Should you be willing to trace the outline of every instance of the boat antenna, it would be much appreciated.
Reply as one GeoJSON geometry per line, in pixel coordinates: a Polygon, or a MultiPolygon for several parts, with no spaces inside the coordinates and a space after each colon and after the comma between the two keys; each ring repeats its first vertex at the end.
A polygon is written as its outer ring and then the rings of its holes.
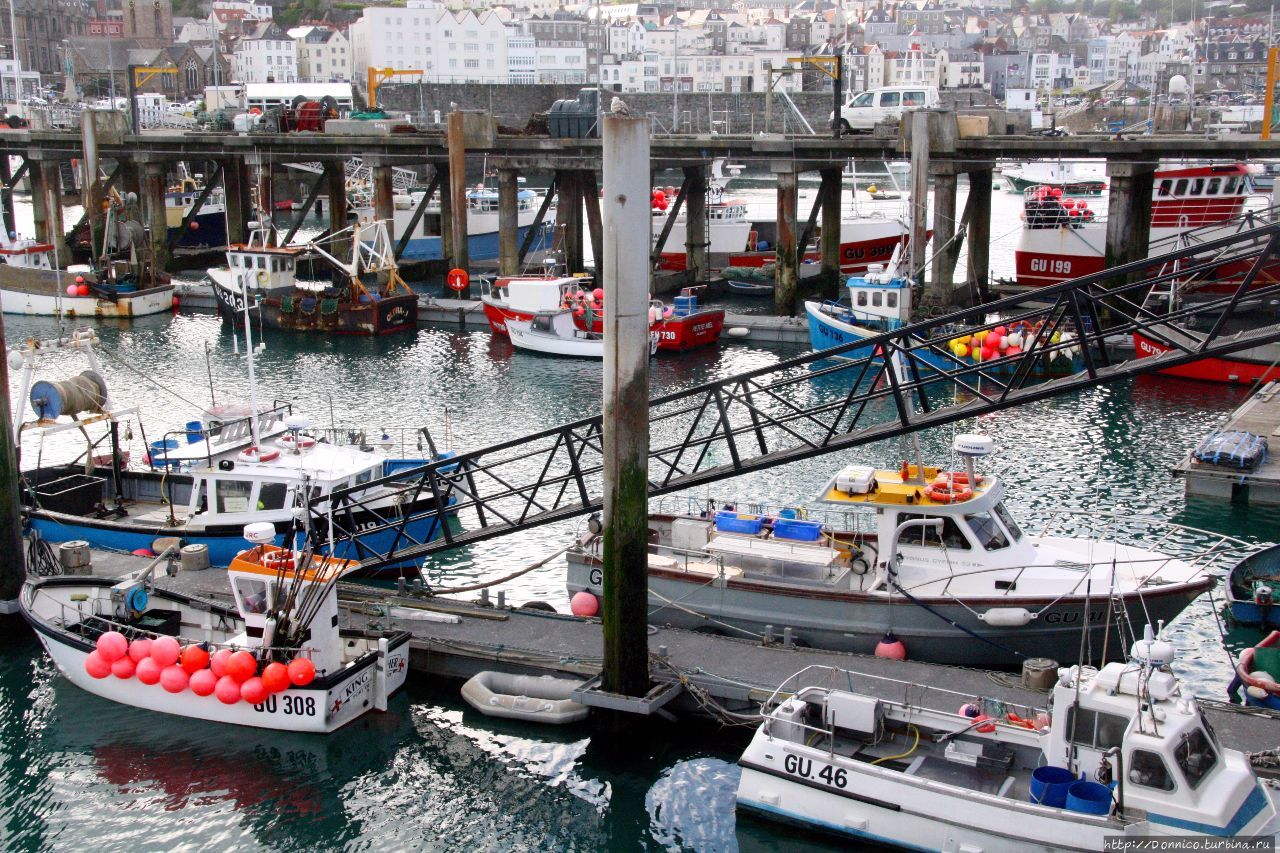
{"type": "Polygon", "coordinates": [[[249,292],[246,279],[246,271],[240,270],[240,288],[243,299],[243,307],[248,378],[249,382],[250,419],[250,427],[253,447],[261,448],[258,424],[258,408],[256,396],[256,383],[254,369],[254,347],[251,330],[251,319],[249,311],[249,292]]]}
{"type": "Polygon", "coordinates": [[[217,405],[215,392],[211,369],[210,345],[206,339],[204,346],[205,352],[206,368],[211,398],[211,406],[217,405]]]}

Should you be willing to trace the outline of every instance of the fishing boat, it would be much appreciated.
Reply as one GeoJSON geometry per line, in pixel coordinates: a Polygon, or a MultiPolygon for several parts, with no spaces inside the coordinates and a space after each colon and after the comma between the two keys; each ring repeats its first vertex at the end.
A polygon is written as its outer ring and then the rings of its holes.
{"type": "MultiPolygon", "coordinates": [[[[228,267],[209,270],[222,317],[238,325],[244,323],[245,294],[250,296],[250,307],[258,313],[262,326],[273,329],[348,335],[387,335],[417,329],[418,296],[401,280],[385,222],[356,223],[324,241],[283,248],[272,247],[272,241],[261,236],[247,244],[230,247],[227,253],[228,267]],[[312,252],[325,259],[343,281],[333,286],[307,285],[296,282],[296,262],[301,253],[312,252]],[[349,239],[351,255],[348,261],[339,260],[325,248],[336,239],[349,239]]],[[[269,217],[261,216],[255,233],[266,235],[269,217]]]]}
{"type": "MultiPolygon", "coordinates": [[[[512,342],[517,348],[545,354],[603,359],[605,340],[603,332],[586,330],[580,327],[572,309],[560,309],[553,311],[536,313],[531,320],[510,319],[506,321],[506,328],[512,342]]],[[[652,356],[657,351],[658,343],[656,335],[650,332],[649,351],[652,356]]]]}
{"type": "MultiPolygon", "coordinates": [[[[921,347],[912,355],[937,368],[952,369],[971,363],[990,363],[981,373],[996,374],[1011,372],[1019,362],[1016,357],[1035,346],[1044,351],[1036,361],[1035,373],[1046,375],[1069,375],[1083,368],[1075,330],[1068,326],[1053,330],[1025,321],[1015,320],[1007,324],[991,323],[990,329],[953,325],[940,326],[930,331],[930,338],[937,341],[937,347],[921,347]]],[[[897,249],[886,269],[872,264],[867,273],[848,277],[845,284],[849,292],[849,302],[806,300],[805,305],[812,347],[817,350],[856,343],[899,328],[910,321],[913,288],[909,279],[899,272],[902,249],[897,249]]],[[[873,346],[853,348],[837,357],[848,359],[861,359],[873,356],[873,346]]]]}
{"type": "Polygon", "coordinates": [[[402,686],[408,673],[409,631],[380,632],[340,629],[336,583],[358,569],[360,564],[272,546],[275,528],[269,524],[247,524],[242,535],[253,546],[236,554],[227,570],[235,607],[231,607],[164,588],[154,577],[160,556],[144,570],[119,580],[90,576],[28,577],[19,599],[20,609],[64,677],[86,692],[128,706],[201,720],[285,731],[331,733],[371,710],[386,711],[388,697],[402,686]]]}
{"type": "MultiPolygon", "coordinates": [[[[1171,543],[1170,536],[1192,533],[1143,519],[1121,521],[1103,513],[1062,513],[1039,534],[1025,533],[1006,506],[1006,486],[1000,477],[975,473],[974,459],[995,452],[990,437],[960,434],[953,449],[966,462],[960,471],[905,463],[899,471],[850,464],[835,474],[819,496],[826,512],[715,502],[650,514],[649,597],[650,621],[698,630],[777,639],[783,631],[812,647],[869,654],[875,652],[955,665],[1012,667],[1033,656],[1071,661],[1080,653],[1082,628],[1088,627],[1090,647],[1098,659],[1123,655],[1106,614],[1140,625],[1145,618],[1172,619],[1211,585],[1217,561],[1246,549],[1241,541],[1218,538],[1198,551],[1171,543]],[[1161,551],[1144,543],[1161,541],[1161,551]]],[[[568,555],[567,590],[602,596],[602,539],[586,535],[568,555]]]]}
{"type": "Polygon", "coordinates": [[[1100,669],[1078,666],[1060,669],[1048,709],[1029,708],[830,667],[809,667],[783,682],[763,707],[763,720],[743,754],[736,803],[741,812],[791,823],[861,842],[916,850],[1049,851],[1096,851],[1126,839],[1174,840],[1192,833],[1215,841],[1275,832],[1276,807],[1268,788],[1257,778],[1245,754],[1222,745],[1191,693],[1184,691],[1170,667],[1175,657],[1173,645],[1156,637],[1148,623],[1144,636],[1133,643],[1127,662],[1111,662],[1100,669]]]}
{"type": "Polygon", "coordinates": [[[168,187],[164,195],[166,222],[169,238],[174,248],[209,248],[226,246],[228,234],[226,224],[225,190],[220,185],[205,192],[206,187],[200,177],[189,174],[183,163],[178,162],[178,181],[168,187]],[[205,198],[194,215],[192,209],[203,194],[205,198]]]}
{"type": "MultiPolygon", "coordinates": [[[[717,265],[734,254],[744,252],[753,226],[747,212],[746,202],[740,199],[726,198],[723,185],[716,180],[708,180],[705,203],[708,264],[717,265]]],[[[651,205],[653,216],[652,234],[655,247],[663,232],[667,230],[667,237],[659,257],[659,268],[665,270],[687,270],[687,211],[675,208],[675,187],[653,190],[651,205]]]]}
{"type": "MultiPolygon", "coordinates": [[[[85,352],[91,368],[70,379],[33,381],[36,348],[32,344],[24,353],[22,404],[17,413],[17,439],[42,443],[61,434],[83,434],[90,449],[71,463],[43,463],[22,473],[21,501],[30,528],[48,542],[84,541],[96,548],[126,552],[152,548],[157,537],[180,537],[186,545],[202,546],[213,566],[226,567],[240,549],[240,531],[246,523],[267,522],[275,528],[275,544],[296,545],[304,538],[297,515],[309,505],[322,507],[333,490],[357,487],[427,460],[394,459],[378,446],[339,444],[339,435],[318,434],[289,403],[258,407],[251,367],[249,416],[228,413],[189,423],[152,438],[142,459],[127,457],[123,444],[136,430],[146,436],[136,408],[116,405],[99,369],[90,334],[76,333],[62,347],[85,352]],[[27,388],[33,418],[27,421],[27,388]]],[[[332,556],[359,558],[367,547],[389,547],[397,533],[386,529],[387,519],[428,506],[409,486],[393,483],[370,488],[371,502],[342,523],[363,532],[332,556]]],[[[427,512],[422,519],[411,522],[406,533],[413,541],[427,542],[439,535],[446,520],[427,512]]],[[[44,451],[28,453],[25,458],[43,459],[44,451]]]]}
{"type": "Polygon", "coordinates": [[[1230,701],[1241,701],[1248,706],[1280,710],[1280,631],[1273,630],[1254,647],[1246,648],[1241,652],[1232,681],[1226,689],[1230,701]]]}
{"type": "MultiPolygon", "coordinates": [[[[1245,203],[1250,191],[1248,169],[1241,163],[1161,169],[1154,174],[1148,254],[1154,256],[1176,250],[1186,232],[1194,231],[1197,242],[1223,238],[1263,223],[1246,216],[1245,203]]],[[[1016,285],[1027,287],[1040,287],[1103,271],[1107,225],[1096,217],[1086,201],[1074,198],[1057,188],[1035,187],[1024,194],[1023,225],[1015,251],[1016,285]]]]}
{"type": "Polygon", "coordinates": [[[1030,189],[1045,187],[1061,190],[1064,195],[1075,197],[1100,197],[1106,187],[1102,172],[1102,163],[1058,162],[1035,162],[1007,164],[1001,171],[1001,177],[1007,191],[1011,193],[1023,194],[1030,189]]]}
{"type": "Polygon", "coordinates": [[[174,304],[174,288],[167,274],[156,268],[144,228],[139,220],[125,218],[125,199],[117,195],[109,199],[101,253],[96,257],[95,268],[58,269],[54,245],[8,235],[0,228],[0,308],[4,313],[62,317],[75,319],[124,318],[151,315],[171,310],[174,304]]]}
{"type": "MultiPolygon", "coordinates": [[[[493,334],[509,336],[508,323],[512,320],[531,322],[537,314],[571,310],[576,327],[584,332],[603,333],[603,289],[591,287],[592,279],[583,276],[563,277],[548,274],[543,276],[519,277],[499,277],[491,283],[486,280],[481,283],[481,299],[486,318],[493,334]]],[[[697,287],[684,288],[669,306],[658,300],[650,300],[650,330],[656,337],[659,350],[682,351],[717,342],[724,326],[724,310],[703,307],[698,304],[697,287]]]]}
{"type": "MultiPolygon", "coordinates": [[[[842,220],[840,227],[839,265],[841,273],[854,274],[866,272],[871,264],[887,264],[897,250],[904,250],[909,246],[910,229],[901,219],[873,213],[842,220]]],[[[776,261],[776,251],[759,249],[752,251],[738,252],[728,258],[728,267],[757,268],[776,261]]],[[[800,262],[814,264],[822,262],[820,252],[813,250],[806,253],[800,262]]]]}
{"type": "MultiPolygon", "coordinates": [[[[422,206],[425,190],[412,190],[397,194],[394,200],[394,217],[391,230],[397,242],[409,236],[400,260],[407,261],[441,260],[444,256],[442,237],[444,226],[442,210],[438,201],[429,201],[415,222],[418,209],[422,206]]],[[[497,259],[499,251],[499,192],[495,189],[481,184],[466,192],[468,258],[473,261],[497,259]]],[[[529,232],[534,229],[544,196],[528,189],[518,189],[516,202],[517,240],[519,244],[531,238],[529,249],[534,252],[551,248],[553,232],[548,220],[530,237],[529,232]]],[[[353,211],[363,218],[372,218],[372,210],[358,208],[353,211]]]]}
{"type": "Polygon", "coordinates": [[[1233,623],[1240,625],[1255,626],[1265,629],[1280,627],[1280,612],[1274,609],[1278,602],[1276,590],[1280,588],[1280,545],[1275,545],[1249,555],[1233,566],[1228,574],[1226,588],[1227,609],[1233,623]]]}

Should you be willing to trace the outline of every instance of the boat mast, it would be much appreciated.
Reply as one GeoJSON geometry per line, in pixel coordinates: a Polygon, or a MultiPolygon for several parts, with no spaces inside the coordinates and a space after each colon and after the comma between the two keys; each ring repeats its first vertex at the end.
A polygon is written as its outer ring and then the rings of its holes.
{"type": "Polygon", "coordinates": [[[253,448],[261,448],[258,424],[259,413],[256,396],[256,383],[254,369],[254,347],[251,330],[251,320],[249,310],[249,296],[246,278],[247,271],[240,269],[239,276],[243,307],[248,377],[249,381],[250,427],[253,448]]]}

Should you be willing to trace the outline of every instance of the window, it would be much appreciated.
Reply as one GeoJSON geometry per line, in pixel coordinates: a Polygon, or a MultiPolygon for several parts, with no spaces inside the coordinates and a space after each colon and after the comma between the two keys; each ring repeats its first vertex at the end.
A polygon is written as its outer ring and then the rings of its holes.
{"type": "Polygon", "coordinates": [[[1237,180],[1235,177],[1228,177],[1224,189],[1224,194],[1231,195],[1235,193],[1237,180]]]}
{"type": "Polygon", "coordinates": [[[966,515],[965,519],[980,545],[987,550],[998,550],[1009,546],[1009,541],[989,512],[983,512],[973,515],[966,515]]]}
{"type": "Polygon", "coordinates": [[[1192,181],[1191,188],[1191,195],[1202,195],[1203,193],[1205,182],[1203,178],[1197,178],[1192,181]]]}
{"type": "Polygon", "coordinates": [[[867,298],[867,293],[864,291],[858,291],[856,300],[858,307],[866,307],[868,303],[867,298]]]}
{"type": "Polygon", "coordinates": [[[1173,183],[1171,179],[1164,179],[1160,182],[1159,189],[1159,196],[1167,196],[1171,194],[1173,183]]]}
{"type": "Polygon", "coordinates": [[[1175,760],[1193,789],[1197,787],[1215,766],[1217,761],[1216,751],[1200,727],[1195,729],[1185,735],[1174,751],[1175,760]]]}
{"type": "Polygon", "coordinates": [[[1185,195],[1188,185],[1188,180],[1184,178],[1177,181],[1175,187],[1175,194],[1179,196],[1185,195]]]}
{"type": "Polygon", "coordinates": [[[896,308],[898,305],[898,294],[895,292],[890,292],[886,294],[886,305],[890,308],[896,308]]]}
{"type": "Polygon", "coordinates": [[[1145,750],[1134,750],[1129,758],[1129,782],[1136,785],[1171,792],[1174,788],[1174,783],[1163,760],[1158,754],[1145,750]]]}
{"type": "Polygon", "coordinates": [[[881,291],[876,291],[872,293],[872,307],[882,307],[883,295],[881,291]]]}
{"type": "Polygon", "coordinates": [[[264,482],[260,486],[257,508],[261,510],[279,510],[285,507],[288,486],[284,483],[276,483],[264,482]]]}
{"type": "Polygon", "coordinates": [[[856,107],[864,107],[873,106],[874,93],[869,92],[864,92],[851,101],[849,106],[856,107]]]}
{"type": "Polygon", "coordinates": [[[904,106],[913,106],[920,107],[925,105],[925,93],[921,91],[904,92],[902,102],[904,106]]]}
{"type": "Polygon", "coordinates": [[[479,68],[479,59],[465,59],[464,62],[464,67],[470,69],[479,68]]]}
{"type": "Polygon", "coordinates": [[[236,590],[243,604],[246,613],[258,614],[265,613],[268,608],[268,586],[266,581],[248,578],[237,578],[236,583],[236,590]]]}
{"type": "Polygon", "coordinates": [[[1207,194],[1214,195],[1218,194],[1221,186],[1221,179],[1216,177],[1209,180],[1207,194]]]}
{"type": "Polygon", "coordinates": [[[879,106],[884,107],[895,107],[899,106],[900,100],[900,93],[895,92],[881,93],[879,106]]]}
{"type": "MultiPolygon", "coordinates": [[[[930,527],[914,526],[905,529],[899,539],[899,545],[969,550],[970,544],[952,517],[944,515],[941,538],[930,527]]],[[[916,519],[932,518],[923,515],[915,514],[901,514],[898,523],[916,519]]]]}
{"type": "Polygon", "coordinates": [[[1127,717],[1095,711],[1073,705],[1067,708],[1066,730],[1073,743],[1104,751],[1120,745],[1129,722],[1127,717]]]}
{"type": "Polygon", "coordinates": [[[1011,515],[1004,506],[1002,502],[995,504],[994,511],[996,515],[1002,523],[1014,541],[1019,541],[1022,537],[1022,532],[1011,515]]]}
{"type": "Polygon", "coordinates": [[[216,482],[216,512],[221,513],[234,513],[247,512],[249,508],[249,499],[252,485],[251,481],[225,480],[221,479],[216,482]]]}

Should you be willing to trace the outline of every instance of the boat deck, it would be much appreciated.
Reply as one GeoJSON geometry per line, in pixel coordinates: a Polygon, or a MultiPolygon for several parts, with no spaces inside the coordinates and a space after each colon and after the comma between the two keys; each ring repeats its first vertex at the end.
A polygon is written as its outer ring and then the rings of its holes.
{"type": "MultiPolygon", "coordinates": [[[[481,671],[494,670],[520,674],[565,674],[588,678],[598,673],[603,659],[600,621],[509,607],[497,607],[456,599],[402,595],[361,584],[342,584],[339,591],[343,625],[360,628],[402,629],[412,632],[410,668],[417,673],[463,680],[481,671]],[[387,617],[380,614],[389,606],[461,616],[457,624],[387,617]]],[[[811,649],[761,645],[752,641],[655,626],[648,631],[655,680],[669,683],[683,678],[727,708],[756,710],[778,684],[808,666],[837,667],[852,671],[848,687],[888,698],[917,700],[926,706],[954,712],[953,700],[937,693],[921,695],[919,684],[1026,706],[1044,706],[1048,693],[1022,688],[1017,674],[996,672],[811,649]]],[[[1276,714],[1210,700],[1200,700],[1224,743],[1248,753],[1277,747],[1276,714]]],[[[207,599],[230,602],[227,573],[213,569],[159,577],[160,586],[207,599]]],[[[150,561],[132,555],[93,551],[93,572],[116,577],[143,567],[150,561]]],[[[667,707],[679,713],[699,711],[688,692],[667,707]]]]}
{"type": "Polygon", "coordinates": [[[1244,496],[1250,503],[1273,506],[1280,505],[1280,382],[1270,382],[1232,413],[1220,429],[1224,431],[1244,431],[1266,438],[1272,449],[1254,470],[1244,471],[1233,467],[1197,461],[1189,455],[1171,469],[1174,475],[1184,478],[1185,495],[1212,498],[1230,501],[1238,495],[1244,496]]]}

